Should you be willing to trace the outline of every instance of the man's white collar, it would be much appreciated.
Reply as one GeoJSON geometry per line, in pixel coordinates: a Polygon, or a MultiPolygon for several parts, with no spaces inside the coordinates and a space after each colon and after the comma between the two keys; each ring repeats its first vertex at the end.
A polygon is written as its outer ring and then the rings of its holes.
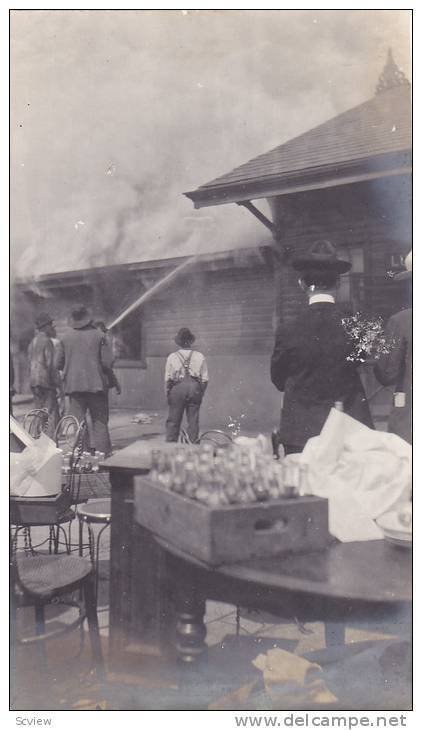
{"type": "Polygon", "coordinates": [[[335,303],[335,300],[333,296],[328,294],[313,294],[309,299],[309,305],[316,303],[324,302],[335,303]]]}

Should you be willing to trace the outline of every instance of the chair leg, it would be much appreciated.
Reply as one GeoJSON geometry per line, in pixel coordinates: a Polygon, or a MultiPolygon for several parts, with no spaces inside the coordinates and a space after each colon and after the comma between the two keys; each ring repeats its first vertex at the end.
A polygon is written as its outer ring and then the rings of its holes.
{"type": "Polygon", "coordinates": [[[82,557],[83,555],[83,522],[79,517],[79,556],[82,557]]]}
{"type": "Polygon", "coordinates": [[[236,607],[236,636],[238,640],[240,636],[240,607],[238,604],[236,607]]]}
{"type": "Polygon", "coordinates": [[[83,586],[84,594],[85,608],[88,624],[91,646],[92,654],[98,679],[102,680],[105,679],[105,669],[98,623],[94,581],[93,572],[84,582],[83,586]]]}
{"type": "Polygon", "coordinates": [[[102,534],[110,525],[106,524],[99,530],[96,541],[95,562],[95,591],[96,601],[98,598],[98,592],[99,574],[100,552],[100,541],[102,534]]]}
{"type": "Polygon", "coordinates": [[[61,525],[57,525],[57,551],[58,553],[59,541],[60,533],[64,534],[63,535],[66,553],[67,554],[69,555],[71,551],[71,544],[69,539],[68,541],[68,536],[67,536],[65,528],[61,525]]]}
{"type": "Polygon", "coordinates": [[[59,548],[60,527],[61,526],[57,525],[53,527],[54,541],[54,554],[58,554],[59,548]]]}
{"type": "MultiPolygon", "coordinates": [[[[44,605],[40,604],[35,604],[35,612],[36,632],[37,636],[43,636],[45,633],[45,622],[44,605]]],[[[44,642],[41,639],[37,644],[40,661],[46,670],[47,667],[47,657],[46,650],[44,642]]]]}
{"type": "Polygon", "coordinates": [[[92,567],[95,569],[95,541],[93,529],[90,523],[88,521],[87,525],[88,533],[88,545],[89,555],[92,567]]]}
{"type": "Polygon", "coordinates": [[[49,554],[52,554],[53,543],[54,539],[54,526],[51,526],[50,524],[49,531],[49,541],[48,539],[49,554]]]}

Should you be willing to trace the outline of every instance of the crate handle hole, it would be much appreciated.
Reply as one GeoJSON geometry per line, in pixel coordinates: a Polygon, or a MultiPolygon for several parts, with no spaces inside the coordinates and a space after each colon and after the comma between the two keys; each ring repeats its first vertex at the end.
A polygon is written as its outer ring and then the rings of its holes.
{"type": "Polygon", "coordinates": [[[273,520],[263,519],[257,520],[254,526],[255,531],[260,532],[281,532],[286,530],[288,524],[288,520],[282,518],[278,520],[273,520]]]}

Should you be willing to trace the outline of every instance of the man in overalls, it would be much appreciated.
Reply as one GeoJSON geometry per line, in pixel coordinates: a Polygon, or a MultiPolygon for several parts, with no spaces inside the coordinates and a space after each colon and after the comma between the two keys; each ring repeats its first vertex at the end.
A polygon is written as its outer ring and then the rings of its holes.
{"type": "Polygon", "coordinates": [[[174,339],[180,349],[170,354],[167,358],[165,372],[165,385],[167,398],[169,406],[169,412],[166,424],[166,442],[177,442],[184,412],[186,412],[188,425],[187,432],[191,443],[197,443],[199,434],[199,410],[208,382],[208,373],[206,361],[202,353],[191,349],[195,338],[188,328],[182,327],[174,339]]]}

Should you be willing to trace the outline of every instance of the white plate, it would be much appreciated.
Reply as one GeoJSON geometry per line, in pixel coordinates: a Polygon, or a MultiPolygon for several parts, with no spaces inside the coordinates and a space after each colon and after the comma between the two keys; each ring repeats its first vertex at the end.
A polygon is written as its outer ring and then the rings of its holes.
{"type": "Polygon", "coordinates": [[[412,537],[412,526],[405,527],[400,521],[397,512],[392,511],[383,515],[376,520],[377,525],[385,532],[389,533],[393,536],[402,537],[405,539],[407,536],[412,537]]]}
{"type": "Polygon", "coordinates": [[[389,536],[386,534],[384,534],[384,539],[391,544],[395,545],[396,546],[407,548],[412,548],[412,538],[406,537],[405,539],[396,537],[389,536]]]}

